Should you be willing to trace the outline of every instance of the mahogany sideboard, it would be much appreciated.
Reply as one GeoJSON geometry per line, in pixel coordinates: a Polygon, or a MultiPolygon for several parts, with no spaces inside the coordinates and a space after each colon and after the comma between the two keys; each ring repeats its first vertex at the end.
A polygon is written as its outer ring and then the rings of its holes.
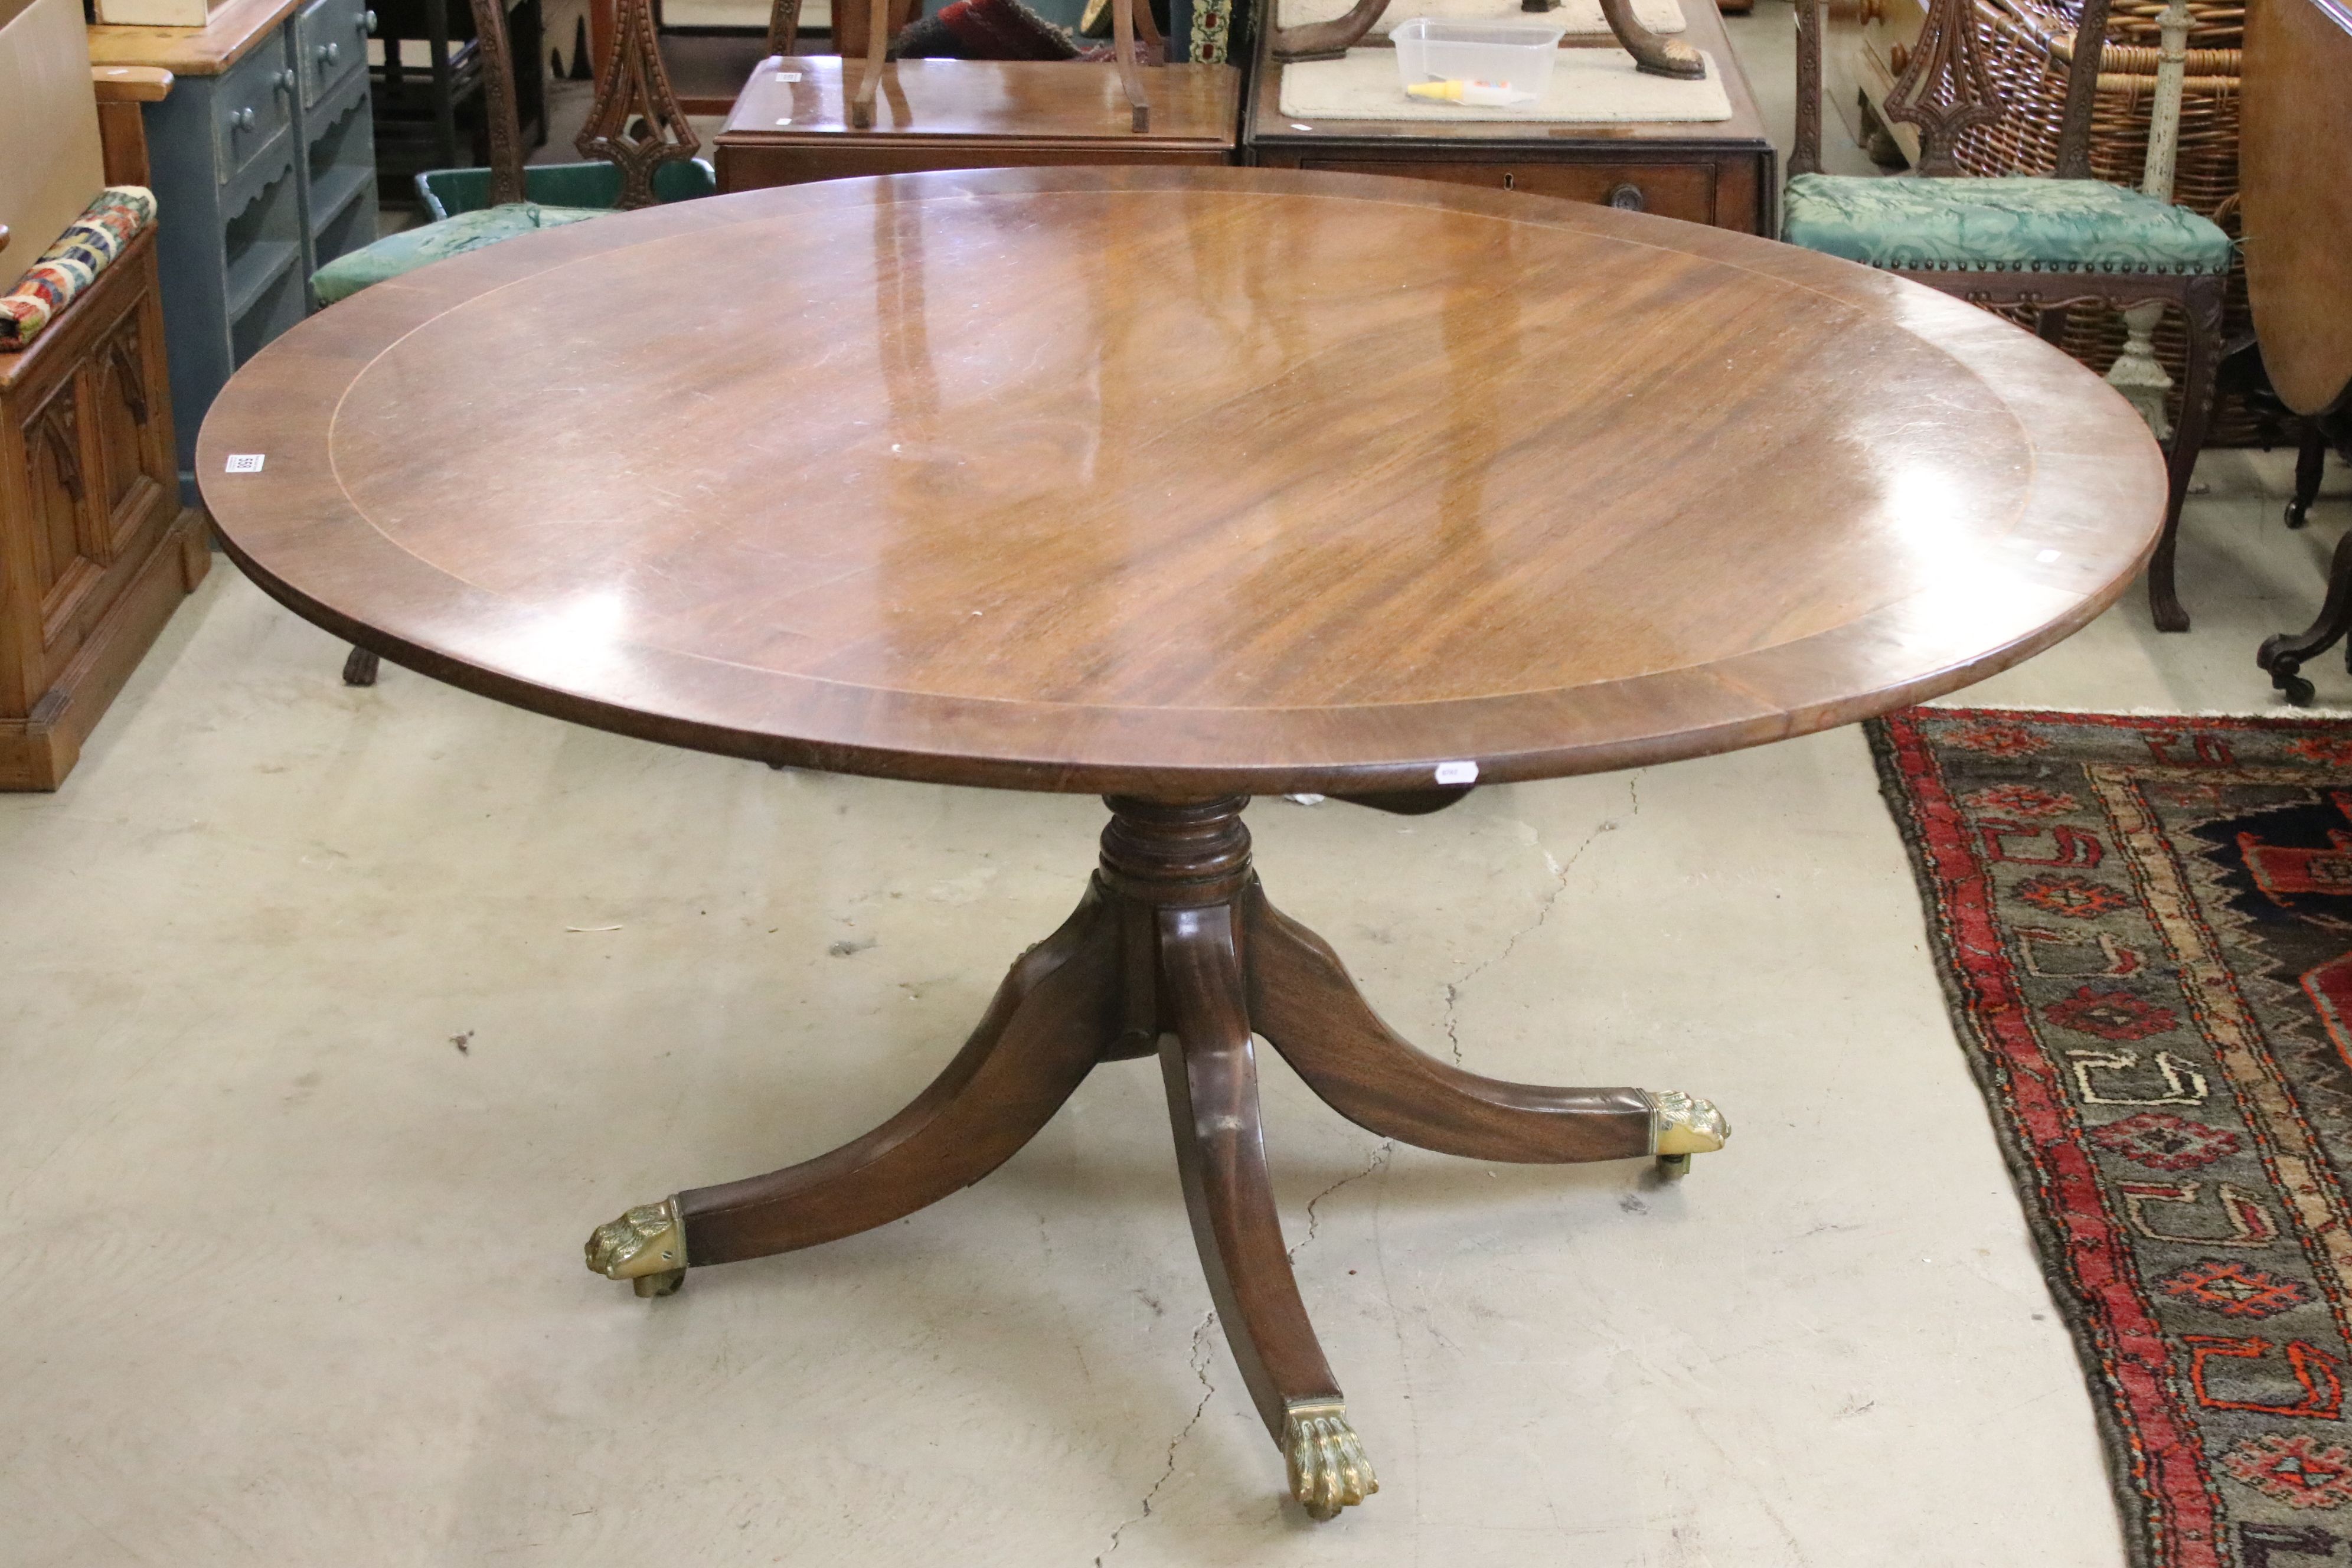
{"type": "Polygon", "coordinates": [[[1722,121],[1591,124],[1295,120],[1279,110],[1280,66],[1270,58],[1273,27],[1261,28],[1244,130],[1244,162],[1261,166],[1394,175],[1521,191],[1651,213],[1751,234],[1776,234],[1777,155],[1716,7],[1707,0],[1683,0],[1687,27],[1680,38],[1716,58],[1733,112],[1722,121]]]}

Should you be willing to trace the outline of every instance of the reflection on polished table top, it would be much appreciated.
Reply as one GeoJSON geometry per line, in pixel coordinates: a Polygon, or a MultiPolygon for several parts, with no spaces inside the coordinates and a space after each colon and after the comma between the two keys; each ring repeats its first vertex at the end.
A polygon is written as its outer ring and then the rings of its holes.
{"type": "Polygon", "coordinates": [[[1426,786],[1438,762],[1475,760],[1487,781],[1594,771],[1749,744],[1854,720],[2011,663],[2087,621],[2121,589],[2146,549],[2156,448],[2072,362],[1985,313],[1876,273],[1775,244],[1633,215],[1414,182],[1225,169],[1002,171],[780,189],[625,214],[459,258],[315,316],[242,372],[206,421],[198,471],[228,547],[272,590],[354,641],[529,707],[689,746],[855,772],[1076,792],[1370,791],[1426,786]],[[266,452],[264,472],[225,476],[230,453],[266,452]]]}
{"type": "Polygon", "coordinates": [[[306,323],[257,357],[215,403],[199,449],[205,497],[237,560],[289,606],[395,661],[539,710],[686,746],[845,771],[1111,795],[1098,868],[1068,922],[1019,958],[967,1044],[919,1099],[870,1133],[812,1160],[636,1205],[591,1236],[588,1267],[658,1297],[700,1268],[804,1248],[891,1223],[980,1179],[1028,1142],[1096,1067],[1156,1054],[1208,1292],[1297,1501],[1322,1520],[1379,1489],[1288,1264],[1259,1116],[1255,1053],[1263,1039],[1335,1110],[1380,1135],[1486,1163],[1656,1159],[1669,1174],[1725,1146],[1726,1118],[1681,1091],[1504,1083],[1415,1048],[1375,1016],[1327,943],[1272,907],[1252,868],[1245,795],[1310,789],[1407,812],[1442,807],[1470,784],[1604,769],[1764,742],[1950,689],[2057,639],[2115,598],[2154,542],[2165,501],[2161,458],[2129,405],[2057,351],[1985,312],[1885,274],[1743,236],[1599,208],[1419,182],[1265,171],[1045,168],[809,184],[650,208],[528,237],[375,286],[306,323]]]}

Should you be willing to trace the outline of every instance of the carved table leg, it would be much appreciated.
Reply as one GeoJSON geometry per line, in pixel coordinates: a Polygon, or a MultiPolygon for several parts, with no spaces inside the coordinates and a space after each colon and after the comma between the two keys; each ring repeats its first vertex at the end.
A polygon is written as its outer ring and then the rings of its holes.
{"type": "Polygon", "coordinates": [[[1655,1155],[1671,1174],[1686,1170],[1689,1154],[1719,1149],[1729,1131],[1711,1103],[1672,1091],[1655,1092],[1633,1088],[1564,1089],[1519,1084],[1483,1078],[1427,1055],[1391,1031],[1358,993],[1337,954],[1313,932],[1274,910],[1254,883],[1243,898],[1252,1021],[1313,1090],[1339,1113],[1370,1131],[1440,1152],[1499,1163],[1574,1163],[1655,1155]]]}
{"type": "Polygon", "coordinates": [[[1186,1199],[1208,1284],[1251,1397],[1287,1464],[1292,1494],[1320,1520],[1379,1489],[1297,1289],[1274,1202],[1260,1121],[1253,1029],[1265,1035],[1326,1102],[1367,1129],[1438,1151],[1493,1161],[1561,1163],[1654,1155],[1671,1168],[1722,1143],[1727,1129],[1706,1101],[1635,1089],[1557,1089],[1488,1080],[1421,1053],[1380,1023],[1327,944],[1267,905],[1252,869],[1240,797],[1175,805],[1114,797],[1094,886],[1065,926],[1016,963],[968,1045],[922,1096],[881,1128],[830,1153],[772,1173],[638,1206],[594,1232],[586,1249],[590,1268],[656,1296],[676,1289],[687,1268],[805,1247],[891,1222],[974,1182],[1011,1156],[1050,1119],[1097,1061],[1159,1054],[1186,1199]]]}
{"type": "MultiPolygon", "coordinates": [[[[738,1261],[814,1246],[890,1223],[976,1182],[1017,1152],[1066,1101],[1118,1031],[1118,931],[1109,910],[1093,891],[1062,929],[1016,963],[966,1047],[919,1098],[879,1128],[826,1154],[762,1176],[682,1193],[667,1203],[679,1231],[675,1262],[684,1268],[738,1261]]],[[[643,1251],[623,1257],[614,1243],[643,1210],[634,1210],[591,1238],[588,1267],[616,1279],[669,1271],[643,1251]]]]}
{"type": "Polygon", "coordinates": [[[373,687],[377,681],[380,665],[380,656],[370,650],[354,646],[348,656],[342,672],[343,684],[354,687],[373,687]]]}
{"type": "Polygon", "coordinates": [[[1328,1519],[1378,1489],[1376,1478],[1345,1415],[1343,1396],[1324,1356],[1298,1291],[1272,1195],[1261,1130],[1254,1051],[1230,906],[1160,910],[1158,928],[1172,1034],[1162,1037],[1160,1051],[1179,1164],[1198,1250],[1232,1350],[1257,1410],[1287,1462],[1291,1492],[1313,1518],[1328,1519]]]}
{"type": "Polygon", "coordinates": [[[2280,633],[2263,641],[2257,654],[2257,665],[2270,674],[2274,687],[2285,694],[2289,702],[2298,706],[2309,703],[2315,689],[2300,673],[2303,665],[2325,651],[2352,629],[2352,530],[2338,541],[2332,558],[2323,605],[2313,624],[2301,634],[2280,633]]]}

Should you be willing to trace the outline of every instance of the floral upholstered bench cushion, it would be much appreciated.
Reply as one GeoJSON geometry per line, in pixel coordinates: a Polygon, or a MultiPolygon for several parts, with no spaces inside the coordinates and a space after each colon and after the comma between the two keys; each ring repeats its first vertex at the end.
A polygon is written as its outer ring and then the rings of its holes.
{"type": "Polygon", "coordinates": [[[447,258],[490,246],[525,233],[609,216],[609,209],[558,207],[521,202],[468,211],[386,237],[330,262],[312,275],[313,287],[320,304],[331,304],[373,285],[447,258]]]}
{"type": "Polygon", "coordinates": [[[1928,270],[1985,270],[2216,273],[2229,267],[2232,243],[2223,230],[2201,216],[2158,198],[2094,180],[2038,177],[1858,177],[1804,174],[1790,178],[1784,194],[1782,236],[1785,242],[1879,268],[1928,270]]]}

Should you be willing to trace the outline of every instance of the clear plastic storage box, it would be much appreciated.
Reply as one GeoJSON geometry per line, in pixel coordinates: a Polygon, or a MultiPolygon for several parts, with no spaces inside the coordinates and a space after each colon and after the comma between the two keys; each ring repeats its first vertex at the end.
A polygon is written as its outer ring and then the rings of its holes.
{"type": "Polygon", "coordinates": [[[1496,83],[1539,100],[1546,89],[1564,28],[1559,25],[1532,21],[1456,22],[1421,17],[1402,22],[1391,32],[1402,84],[1407,87],[1437,79],[1496,83]]]}

